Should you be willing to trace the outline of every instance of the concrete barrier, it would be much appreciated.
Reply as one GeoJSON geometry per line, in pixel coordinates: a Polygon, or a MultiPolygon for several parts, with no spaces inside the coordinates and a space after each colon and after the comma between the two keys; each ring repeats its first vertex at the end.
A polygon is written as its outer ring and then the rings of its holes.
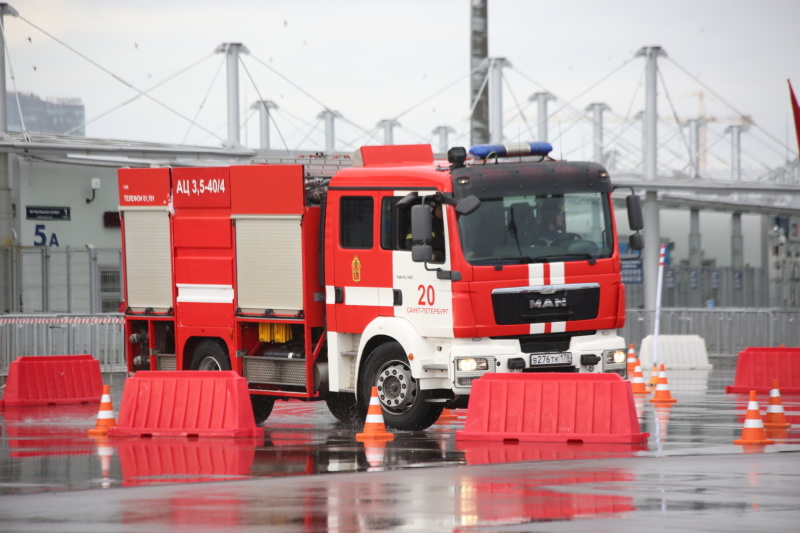
{"type": "Polygon", "coordinates": [[[211,372],[207,371],[140,371],[126,381],[124,389],[116,427],[109,429],[109,437],[125,436],[148,437],[172,436],[193,437],[263,437],[264,428],[256,426],[245,378],[232,371],[211,372]]]}
{"type": "MultiPolygon", "coordinates": [[[[709,363],[704,339],[697,335],[658,335],[657,364],[665,364],[667,370],[680,369],[710,369],[714,366],[709,363]]],[[[650,369],[653,364],[654,338],[651,334],[642,339],[639,355],[642,369],[650,369]]]]}
{"type": "Polygon", "coordinates": [[[99,362],[90,355],[59,355],[57,356],[23,356],[12,362],[9,367],[9,372],[1,407],[90,403],[100,402],[103,386],[99,362]]]}
{"type": "Polygon", "coordinates": [[[622,443],[634,444],[647,441],[648,434],[640,431],[630,384],[616,374],[504,373],[486,375],[474,381],[464,430],[456,431],[456,440],[560,442],[622,443]]]}

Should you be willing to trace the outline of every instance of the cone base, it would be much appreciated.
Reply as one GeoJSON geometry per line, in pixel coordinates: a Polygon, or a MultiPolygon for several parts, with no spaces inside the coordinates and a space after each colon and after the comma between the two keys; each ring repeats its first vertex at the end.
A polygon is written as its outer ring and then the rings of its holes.
{"type": "Polygon", "coordinates": [[[99,427],[92,429],[88,430],[87,435],[91,437],[102,436],[106,436],[108,435],[109,427],[99,427]]]}
{"type": "Polygon", "coordinates": [[[737,439],[732,442],[737,445],[761,445],[774,444],[775,442],[774,440],[764,439],[759,440],[757,439],[737,439]]]}
{"type": "Polygon", "coordinates": [[[649,401],[652,403],[676,403],[678,399],[672,398],[651,398],[649,401]]]}
{"type": "Polygon", "coordinates": [[[763,426],[766,428],[779,429],[783,429],[791,427],[791,424],[787,422],[763,422],[763,426]]]}
{"type": "Polygon", "coordinates": [[[647,390],[632,390],[633,394],[642,395],[647,395],[652,394],[652,392],[647,390]]]}
{"type": "Polygon", "coordinates": [[[356,436],[356,440],[360,442],[376,440],[381,440],[388,441],[394,439],[394,434],[388,433],[369,434],[363,433],[357,433],[356,436]]]}

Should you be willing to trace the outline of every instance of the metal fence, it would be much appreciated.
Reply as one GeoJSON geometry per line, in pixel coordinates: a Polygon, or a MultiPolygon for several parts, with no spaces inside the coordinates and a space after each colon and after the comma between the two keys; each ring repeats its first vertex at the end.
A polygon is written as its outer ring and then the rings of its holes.
{"type": "MultiPolygon", "coordinates": [[[[0,318],[0,376],[7,375],[9,364],[19,356],[33,356],[91,354],[100,361],[102,372],[125,371],[123,319],[120,314],[113,315],[23,316],[6,315],[0,318]]],[[[779,310],[717,309],[670,308],[660,311],[660,334],[695,334],[704,338],[708,355],[734,355],[750,346],[800,346],[800,311],[779,310]]],[[[653,332],[654,311],[628,310],[626,326],[620,332],[627,342],[639,347],[643,338],[653,332]]]]}
{"type": "MultiPolygon", "coordinates": [[[[670,308],[661,310],[659,322],[659,333],[675,335],[698,335],[703,338],[709,355],[735,355],[749,346],[774,347],[782,344],[794,347],[800,346],[800,310],[768,309],[721,309],[670,308]]],[[[655,311],[627,310],[626,326],[619,333],[629,342],[640,348],[643,337],[653,334],[655,311]]]]}
{"type": "Polygon", "coordinates": [[[7,260],[8,284],[12,298],[8,304],[11,313],[105,313],[117,311],[122,298],[121,249],[101,249],[90,247],[79,249],[38,246],[34,247],[6,247],[0,257],[7,260]]]}
{"type": "MultiPolygon", "coordinates": [[[[6,260],[11,279],[7,284],[12,298],[8,310],[13,313],[67,313],[90,314],[116,312],[122,297],[122,271],[121,249],[75,248],[35,247],[12,247],[0,248],[0,260],[6,260]]],[[[800,260],[783,260],[774,264],[780,268],[770,270],[750,267],[738,268],[706,266],[699,268],[677,265],[665,267],[662,300],[663,308],[749,308],[768,309],[775,308],[800,309],[800,260]]],[[[623,279],[626,284],[627,306],[630,310],[643,308],[643,286],[641,282],[641,264],[626,262],[626,266],[639,266],[633,269],[623,268],[623,279]]]]}
{"type": "Polygon", "coordinates": [[[100,361],[102,372],[121,372],[126,370],[124,354],[123,329],[123,318],[121,314],[110,315],[70,316],[45,315],[31,316],[7,315],[0,317],[0,375],[6,376],[10,363],[20,356],[37,356],[90,354],[100,361]]]}
{"type": "MultiPolygon", "coordinates": [[[[800,308],[800,273],[795,262],[781,261],[780,266],[784,267],[773,272],[769,279],[767,269],[747,267],[739,268],[705,266],[701,268],[691,268],[685,265],[665,266],[662,293],[662,307],[681,308],[685,307],[706,308],[800,308]]],[[[641,308],[643,304],[643,286],[637,278],[636,282],[626,281],[627,308],[641,308]]]]}

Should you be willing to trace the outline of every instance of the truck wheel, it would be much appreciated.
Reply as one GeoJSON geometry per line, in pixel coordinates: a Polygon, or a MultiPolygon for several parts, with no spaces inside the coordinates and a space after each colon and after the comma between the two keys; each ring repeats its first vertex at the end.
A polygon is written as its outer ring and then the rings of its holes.
{"type": "Polygon", "coordinates": [[[325,401],[328,408],[332,415],[338,420],[345,423],[352,423],[356,421],[360,418],[356,397],[354,394],[345,392],[328,392],[325,396],[325,401]]]}
{"type": "Polygon", "coordinates": [[[207,339],[199,343],[193,352],[191,368],[194,370],[213,371],[226,371],[231,369],[230,363],[227,352],[217,342],[207,339]]]}
{"type": "Polygon", "coordinates": [[[391,342],[378,346],[369,356],[359,380],[358,399],[364,413],[369,403],[372,386],[377,387],[385,424],[389,427],[400,430],[425,430],[437,420],[443,409],[443,404],[425,401],[430,397],[430,392],[419,389],[416,380],[412,376],[407,357],[399,343],[391,342]]]}
{"type": "Polygon", "coordinates": [[[267,420],[273,409],[275,401],[274,396],[251,394],[250,397],[256,425],[260,425],[267,420]]]}

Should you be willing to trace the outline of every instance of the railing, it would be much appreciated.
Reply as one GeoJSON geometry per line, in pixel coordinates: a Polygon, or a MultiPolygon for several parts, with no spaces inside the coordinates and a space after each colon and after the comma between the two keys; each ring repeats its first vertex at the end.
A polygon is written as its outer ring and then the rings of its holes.
{"type": "MultiPolygon", "coordinates": [[[[0,376],[7,375],[9,364],[20,356],[33,356],[91,354],[100,361],[102,372],[120,372],[125,370],[123,318],[120,314],[103,315],[0,315],[0,376]]],[[[660,311],[660,334],[695,334],[704,338],[708,355],[735,355],[749,346],[800,346],[800,310],[762,309],[720,309],[671,308],[660,311]]],[[[627,310],[627,325],[619,332],[628,342],[639,348],[644,337],[652,333],[654,313],[640,310],[627,310]]]]}
{"type": "MultiPolygon", "coordinates": [[[[749,346],[800,346],[800,310],[770,309],[717,309],[709,310],[693,308],[669,308],[661,310],[659,333],[664,334],[684,335],[695,334],[704,338],[708,355],[735,355],[749,346]]],[[[620,333],[627,341],[638,348],[643,338],[653,333],[654,311],[630,310],[626,314],[627,318],[625,326],[620,333]]]]}
{"type": "Polygon", "coordinates": [[[118,372],[125,371],[125,364],[123,334],[123,319],[120,314],[83,316],[75,315],[0,315],[0,375],[6,376],[10,363],[20,356],[37,356],[90,354],[101,362],[101,372],[118,372]]]}

